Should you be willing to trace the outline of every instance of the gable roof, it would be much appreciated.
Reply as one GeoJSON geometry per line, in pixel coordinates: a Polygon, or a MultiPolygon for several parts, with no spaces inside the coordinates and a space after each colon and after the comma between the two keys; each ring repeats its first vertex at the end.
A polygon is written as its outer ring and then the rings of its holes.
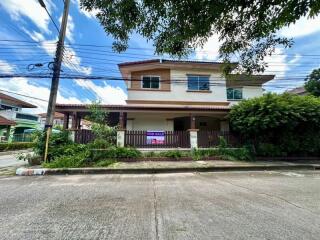
{"type": "Polygon", "coordinates": [[[305,88],[303,87],[305,86],[300,86],[302,87],[298,87],[287,91],[289,93],[300,95],[304,95],[308,93],[307,92],[305,88]]]}
{"type": "Polygon", "coordinates": [[[5,94],[0,92],[0,99],[3,100],[7,101],[9,104],[23,108],[37,108],[37,106],[31,104],[21,100],[5,94]]]}

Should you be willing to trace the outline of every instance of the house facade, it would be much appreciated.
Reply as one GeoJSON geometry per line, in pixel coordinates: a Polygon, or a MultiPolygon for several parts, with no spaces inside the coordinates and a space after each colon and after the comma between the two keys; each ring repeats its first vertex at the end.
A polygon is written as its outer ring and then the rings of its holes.
{"type": "MultiPolygon", "coordinates": [[[[222,73],[222,64],[217,62],[179,61],[155,59],[144,61],[121,63],[119,69],[127,86],[128,98],[125,105],[102,105],[110,114],[110,122],[115,122],[119,125],[118,138],[118,144],[142,147],[162,146],[169,147],[206,147],[207,143],[205,139],[216,132],[229,132],[228,114],[230,107],[243,99],[257,97],[263,94],[262,84],[273,79],[274,75],[258,75],[254,76],[232,75],[225,78],[222,73]]],[[[74,129],[78,127],[80,120],[87,112],[85,105],[67,105],[59,104],[56,110],[67,115],[64,126],[68,125],[69,114],[75,121],[74,129]]]]}
{"type": "Polygon", "coordinates": [[[37,108],[36,106],[21,100],[5,94],[0,93],[0,133],[1,141],[9,141],[7,142],[16,141],[23,141],[23,135],[26,129],[39,129],[38,116],[34,114],[27,113],[23,110],[26,108],[37,108]]]}

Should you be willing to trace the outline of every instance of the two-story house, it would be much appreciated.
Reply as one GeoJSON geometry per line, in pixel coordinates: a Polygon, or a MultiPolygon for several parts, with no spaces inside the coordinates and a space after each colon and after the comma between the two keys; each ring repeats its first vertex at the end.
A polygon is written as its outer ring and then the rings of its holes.
{"type": "MultiPolygon", "coordinates": [[[[138,147],[185,147],[208,146],[204,137],[198,138],[199,135],[208,137],[208,132],[229,132],[229,126],[227,117],[231,105],[243,99],[261,96],[263,93],[262,84],[273,79],[275,75],[257,75],[248,77],[243,75],[231,75],[226,79],[222,74],[222,63],[198,61],[183,61],[155,59],[146,61],[128,62],[119,64],[119,69],[126,84],[128,93],[127,105],[102,105],[104,109],[109,112],[110,122],[119,124],[121,130],[118,137],[120,145],[132,145],[138,147]]],[[[88,111],[85,105],[65,105],[61,104],[57,106],[57,111],[65,114],[65,126],[68,126],[69,115],[76,119],[73,128],[78,128],[80,120],[88,111]]]]}
{"type": "Polygon", "coordinates": [[[0,136],[2,141],[12,141],[15,136],[20,139],[19,134],[23,134],[26,129],[35,129],[39,128],[38,120],[38,116],[34,114],[27,113],[22,110],[25,108],[37,108],[37,106],[31,104],[0,92],[0,136]]]}

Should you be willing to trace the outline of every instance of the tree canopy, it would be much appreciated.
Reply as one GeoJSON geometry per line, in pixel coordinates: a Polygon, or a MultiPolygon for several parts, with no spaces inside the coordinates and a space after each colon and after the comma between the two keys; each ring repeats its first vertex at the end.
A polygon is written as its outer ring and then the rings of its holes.
{"type": "Polygon", "coordinates": [[[292,39],[276,36],[277,31],[283,27],[288,26],[304,16],[312,18],[318,15],[320,11],[320,0],[275,0],[271,1],[259,0],[249,0],[245,1],[233,0],[226,1],[222,0],[145,0],[81,0],[81,7],[87,11],[98,10],[97,17],[107,33],[115,39],[113,46],[115,50],[120,52],[126,50],[131,34],[136,32],[154,43],[156,54],[167,54],[177,57],[183,57],[196,48],[204,45],[213,34],[218,34],[221,45],[219,52],[221,59],[228,63],[236,56],[243,71],[250,73],[263,71],[267,64],[263,61],[264,57],[271,54],[278,44],[288,48],[293,44],[292,39]]]}
{"type": "Polygon", "coordinates": [[[304,88],[305,86],[306,91],[310,93],[310,94],[315,96],[320,97],[320,68],[318,69],[314,69],[310,75],[309,74],[305,80],[306,82],[304,88]]]}

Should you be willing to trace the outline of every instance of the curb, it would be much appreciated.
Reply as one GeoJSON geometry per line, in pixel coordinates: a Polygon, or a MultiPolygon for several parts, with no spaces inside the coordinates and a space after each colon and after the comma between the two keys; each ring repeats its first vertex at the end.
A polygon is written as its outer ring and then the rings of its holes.
{"type": "Polygon", "coordinates": [[[297,165],[285,166],[281,165],[265,166],[256,166],[225,166],[209,167],[187,168],[157,168],[133,169],[131,168],[123,169],[93,168],[70,168],[46,169],[48,168],[38,169],[18,168],[16,171],[16,175],[21,176],[28,176],[51,175],[58,175],[71,174],[69,175],[78,174],[147,174],[170,173],[179,173],[202,172],[217,172],[240,171],[264,171],[287,170],[320,170],[320,168],[313,165],[297,165]]]}

